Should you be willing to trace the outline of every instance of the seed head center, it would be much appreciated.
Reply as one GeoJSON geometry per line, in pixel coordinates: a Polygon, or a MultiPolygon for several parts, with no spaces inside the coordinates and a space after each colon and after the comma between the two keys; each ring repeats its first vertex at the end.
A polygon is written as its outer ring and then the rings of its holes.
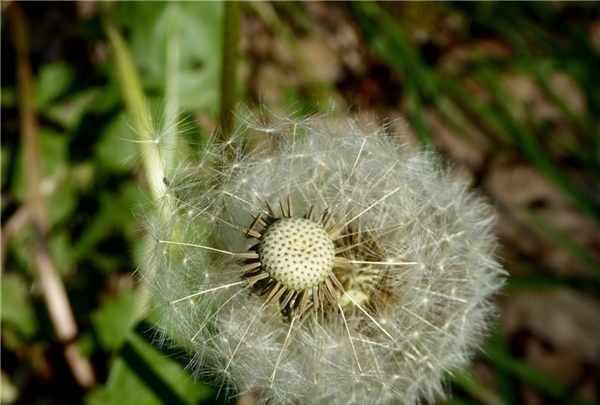
{"type": "Polygon", "coordinates": [[[333,268],[335,252],[334,244],[331,238],[322,226],[312,220],[300,218],[282,218],[268,227],[261,237],[258,249],[263,269],[273,278],[289,289],[300,291],[316,286],[328,278],[333,268]]]}

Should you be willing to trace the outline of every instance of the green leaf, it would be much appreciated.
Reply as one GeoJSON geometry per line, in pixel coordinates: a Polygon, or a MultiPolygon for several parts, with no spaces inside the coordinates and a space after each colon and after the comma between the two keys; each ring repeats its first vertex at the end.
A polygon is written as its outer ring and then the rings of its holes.
{"type": "Polygon", "coordinates": [[[127,335],[132,329],[134,325],[141,315],[142,304],[138,290],[123,290],[112,300],[105,304],[91,315],[95,334],[100,347],[104,350],[109,351],[118,349],[124,341],[127,335]]]}
{"type": "Polygon", "coordinates": [[[75,77],[75,73],[73,69],[65,64],[61,62],[45,65],[41,68],[37,78],[35,91],[36,103],[36,108],[40,111],[46,108],[55,100],[67,92],[74,82],[75,77]]]}
{"type": "Polygon", "coordinates": [[[93,259],[98,268],[103,269],[107,274],[113,272],[122,266],[124,258],[106,255],[95,251],[104,241],[112,239],[123,234],[129,242],[134,243],[139,240],[139,226],[132,211],[136,205],[145,200],[144,194],[138,185],[132,182],[125,182],[116,190],[101,190],[96,193],[96,200],[100,207],[94,214],[92,218],[87,221],[86,226],[76,240],[73,241],[72,249],[77,260],[93,259]]]}
{"type": "Polygon", "coordinates": [[[128,405],[133,404],[156,405],[168,404],[177,405],[207,403],[214,403],[215,394],[212,388],[201,383],[196,383],[185,369],[182,364],[151,345],[147,338],[140,332],[148,328],[143,322],[136,330],[129,335],[118,356],[112,364],[106,386],[86,398],[86,405],[128,405]]]}
{"type": "Polygon", "coordinates": [[[571,255],[575,259],[588,268],[598,281],[600,278],[600,262],[577,244],[577,243],[559,229],[554,226],[546,219],[532,210],[529,210],[525,212],[530,219],[540,230],[544,235],[571,255]]]}
{"type": "Polygon", "coordinates": [[[6,273],[2,275],[1,285],[1,304],[2,308],[1,315],[1,320],[3,327],[8,326],[15,328],[20,335],[25,339],[30,339],[36,334],[38,326],[37,319],[30,298],[26,281],[19,274],[13,273],[6,273]]]}
{"type": "Polygon", "coordinates": [[[505,402],[488,386],[486,386],[484,382],[479,379],[475,373],[468,371],[467,371],[453,375],[452,382],[467,393],[473,398],[477,399],[479,403],[489,405],[503,405],[505,402]]]}
{"type": "Polygon", "coordinates": [[[481,69],[481,77],[496,102],[496,108],[488,110],[489,117],[494,117],[504,134],[515,142],[521,153],[537,168],[563,190],[564,193],[572,199],[586,215],[600,226],[600,209],[592,198],[577,187],[558,165],[552,160],[526,122],[520,122],[511,115],[511,105],[515,102],[499,84],[500,78],[497,72],[491,69],[481,69]]]}
{"type": "Polygon", "coordinates": [[[126,121],[123,117],[119,115],[109,122],[105,127],[98,142],[95,147],[96,159],[99,165],[113,172],[120,173],[124,173],[131,169],[132,165],[135,161],[134,158],[137,154],[138,148],[131,135],[131,130],[128,126],[126,121]]]}
{"type": "Polygon", "coordinates": [[[578,396],[573,390],[539,370],[523,361],[512,356],[496,343],[484,345],[483,351],[491,360],[496,368],[501,371],[516,377],[548,396],[564,402],[581,405],[589,405],[589,403],[578,396]]]}
{"type": "Polygon", "coordinates": [[[132,55],[145,87],[160,94],[165,94],[165,80],[167,67],[166,52],[170,30],[174,27],[179,29],[179,65],[178,90],[181,108],[188,111],[201,109],[217,113],[219,102],[219,81],[221,66],[221,28],[223,16],[223,4],[219,2],[183,2],[178,4],[177,21],[174,25],[172,21],[172,11],[169,6],[169,2],[126,2],[120,4],[118,9],[122,26],[129,30],[130,36],[128,41],[132,55]]]}
{"type": "MultiPolygon", "coordinates": [[[[8,173],[9,165],[12,159],[12,152],[10,148],[5,145],[1,145],[0,150],[1,155],[0,156],[0,184],[3,190],[7,184],[8,180],[8,173]]],[[[3,198],[2,205],[6,204],[5,203],[3,198]]]]}
{"type": "Polygon", "coordinates": [[[49,105],[39,112],[41,115],[58,124],[67,129],[75,129],[80,122],[82,118],[88,111],[92,110],[95,104],[101,101],[102,93],[99,89],[91,88],[78,93],[71,95],[63,101],[59,103],[49,105]]]}
{"type": "Polygon", "coordinates": [[[3,86],[0,90],[0,106],[3,108],[15,108],[17,104],[18,100],[16,89],[14,86],[3,86]]]}

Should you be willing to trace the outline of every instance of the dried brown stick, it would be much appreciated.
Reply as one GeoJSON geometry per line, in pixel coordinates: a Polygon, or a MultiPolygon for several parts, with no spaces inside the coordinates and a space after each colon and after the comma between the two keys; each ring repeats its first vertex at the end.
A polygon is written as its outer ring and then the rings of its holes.
{"type": "Polygon", "coordinates": [[[64,355],[76,381],[83,389],[90,389],[97,383],[90,360],[81,355],[77,342],[77,327],[64,285],[55,267],[49,252],[47,242],[50,229],[46,206],[45,197],[41,190],[42,176],[42,159],[39,146],[39,126],[33,103],[33,72],[29,57],[29,28],[27,20],[19,4],[15,2],[6,8],[10,16],[11,31],[16,51],[16,70],[19,95],[19,116],[21,139],[24,150],[29,191],[27,204],[38,241],[34,248],[33,257],[40,282],[43,288],[45,302],[58,339],[63,345],[64,355]]]}

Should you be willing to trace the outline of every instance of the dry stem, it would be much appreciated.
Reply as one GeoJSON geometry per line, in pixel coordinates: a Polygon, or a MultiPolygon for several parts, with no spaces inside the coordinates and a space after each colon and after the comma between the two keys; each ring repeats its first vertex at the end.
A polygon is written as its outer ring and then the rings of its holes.
{"type": "Polygon", "coordinates": [[[58,339],[63,345],[64,355],[77,383],[86,390],[92,388],[96,382],[91,362],[81,355],[76,339],[78,334],[76,322],[70,306],[64,285],[51,258],[47,244],[50,228],[44,196],[41,189],[41,184],[43,179],[41,154],[39,147],[39,129],[33,103],[33,73],[29,58],[29,29],[27,20],[19,4],[15,2],[7,8],[11,19],[10,23],[17,56],[16,68],[19,93],[19,107],[21,139],[25,152],[29,190],[27,205],[37,237],[37,241],[33,255],[40,282],[43,287],[45,302],[58,339]]]}

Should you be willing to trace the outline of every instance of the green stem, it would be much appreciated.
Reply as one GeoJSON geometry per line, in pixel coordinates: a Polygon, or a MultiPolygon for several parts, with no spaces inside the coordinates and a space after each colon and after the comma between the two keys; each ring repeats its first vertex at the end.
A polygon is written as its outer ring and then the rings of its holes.
{"type": "Polygon", "coordinates": [[[172,211],[170,201],[164,198],[167,193],[168,176],[168,165],[172,159],[170,148],[165,146],[173,142],[173,134],[166,134],[161,132],[152,121],[145,94],[133,60],[126,44],[115,24],[112,12],[112,4],[104,3],[103,23],[106,34],[112,47],[118,80],[121,88],[123,98],[131,121],[131,125],[138,137],[137,141],[141,147],[141,155],[150,190],[154,201],[163,201],[161,216],[166,220],[172,211]]]}

